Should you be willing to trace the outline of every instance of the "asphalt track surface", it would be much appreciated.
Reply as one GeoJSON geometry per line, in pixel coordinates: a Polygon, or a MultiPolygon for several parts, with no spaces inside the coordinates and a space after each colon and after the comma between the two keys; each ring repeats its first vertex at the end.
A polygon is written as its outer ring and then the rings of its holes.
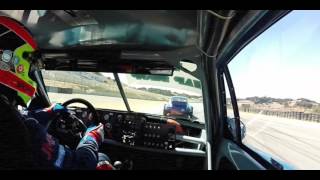
{"type": "Polygon", "coordinates": [[[320,169],[320,123],[299,120],[275,117],[258,114],[240,112],[240,117],[246,126],[246,135],[243,141],[243,143],[254,147],[260,150],[268,153],[292,165],[297,169],[320,169]]]}
{"type": "MultiPolygon", "coordinates": [[[[246,126],[246,135],[243,141],[243,143],[270,154],[274,157],[281,159],[298,169],[320,169],[320,123],[299,120],[269,116],[258,114],[240,112],[240,117],[246,126]]],[[[96,108],[127,110],[123,102],[122,98],[79,94],[65,94],[49,93],[50,99],[55,102],[63,102],[72,98],[82,98],[87,100],[93,104],[96,108]]],[[[138,112],[142,112],[154,114],[162,114],[165,101],[156,101],[132,99],[128,99],[131,110],[138,112]]],[[[203,107],[202,103],[190,103],[194,108],[194,116],[198,118],[199,121],[203,122],[203,107]]]]}
{"type": "MultiPolygon", "coordinates": [[[[125,111],[127,110],[124,103],[122,98],[118,97],[99,96],[95,95],[81,94],[71,94],[53,93],[49,92],[49,97],[52,102],[61,103],[72,98],[81,98],[86,100],[90,102],[97,108],[110,109],[121,110],[125,111]]],[[[154,114],[162,115],[164,106],[167,102],[165,101],[154,101],[150,100],[132,99],[128,99],[128,102],[130,107],[132,111],[139,112],[154,114]]],[[[190,103],[193,107],[193,114],[198,121],[203,122],[204,122],[203,104],[201,103],[190,103]]]]}

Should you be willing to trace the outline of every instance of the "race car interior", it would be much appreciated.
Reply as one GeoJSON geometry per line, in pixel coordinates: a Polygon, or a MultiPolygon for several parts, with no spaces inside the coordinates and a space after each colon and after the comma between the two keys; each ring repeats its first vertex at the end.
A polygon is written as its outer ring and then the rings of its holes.
{"type": "Polygon", "coordinates": [[[274,165],[242,144],[241,140],[245,135],[245,125],[241,123],[232,84],[227,65],[238,52],[255,37],[285,15],[289,11],[276,11],[258,10],[246,11],[224,10],[215,11],[209,10],[112,10],[106,11],[84,10],[0,10],[0,15],[14,18],[28,28],[38,45],[37,52],[24,54],[36,65],[30,72],[32,77],[38,84],[35,96],[28,106],[28,111],[48,107],[54,103],[60,103],[69,109],[69,115],[61,114],[53,118],[47,126],[49,133],[58,138],[62,144],[74,149],[90,125],[100,123],[104,124],[105,139],[99,150],[109,156],[116,169],[125,170],[148,169],[205,169],[209,170],[230,169],[278,169],[274,165]],[[230,95],[235,117],[229,121],[227,116],[226,83],[231,90],[230,95]]]}
{"type": "Polygon", "coordinates": [[[183,134],[176,133],[176,125],[167,124],[167,118],[148,114],[102,109],[96,109],[88,101],[81,99],[71,99],[61,105],[69,107],[70,113],[74,114],[77,118],[63,117],[57,117],[49,127],[49,132],[53,135],[59,138],[62,143],[74,149],[81,138],[83,133],[91,123],[104,123],[105,139],[100,151],[109,155],[115,161],[119,161],[123,163],[120,169],[195,169],[202,169],[205,163],[203,163],[205,154],[204,147],[204,141],[200,138],[205,125],[199,123],[195,125],[191,123],[183,122],[186,120],[178,120],[185,130],[183,134]],[[86,108],[72,107],[71,103],[81,103],[88,107],[86,108]]]}
{"type": "MultiPolygon", "coordinates": [[[[88,73],[97,72],[112,72],[117,83],[117,87],[126,106],[126,110],[112,109],[107,109],[102,106],[98,108],[91,104],[90,99],[73,98],[61,103],[70,110],[70,113],[74,114],[73,118],[67,117],[58,117],[49,125],[49,132],[60,139],[62,143],[72,148],[76,147],[87,127],[92,123],[97,124],[100,122],[104,124],[105,130],[105,140],[100,150],[109,156],[113,162],[121,162],[121,169],[203,169],[205,165],[205,125],[203,121],[191,121],[191,119],[175,116],[136,112],[131,110],[121,81],[118,74],[129,74],[148,75],[166,77],[172,76],[174,71],[181,67],[177,67],[164,61],[150,59],[146,60],[138,60],[115,59],[115,54],[120,53],[116,50],[112,55],[100,52],[100,57],[98,53],[94,56],[90,53],[72,52],[71,54],[62,53],[58,51],[41,51],[42,61],[38,64],[42,64],[46,71],[59,72],[84,72],[88,73]],[[177,131],[176,125],[167,123],[168,119],[176,121],[182,127],[183,131],[177,131]],[[72,105],[79,103],[85,107],[74,106],[72,105]],[[70,60],[64,60],[71,57],[70,56],[74,58],[70,60]],[[104,60],[106,57],[109,61],[104,60]]],[[[47,90],[44,89],[42,94],[47,95],[47,90]]],[[[47,87],[44,82],[40,87],[47,87]]],[[[121,55],[116,55],[116,57],[121,57],[121,55]]],[[[39,73],[39,78],[43,75],[39,73]]],[[[29,108],[33,108],[32,103],[29,108]]]]}

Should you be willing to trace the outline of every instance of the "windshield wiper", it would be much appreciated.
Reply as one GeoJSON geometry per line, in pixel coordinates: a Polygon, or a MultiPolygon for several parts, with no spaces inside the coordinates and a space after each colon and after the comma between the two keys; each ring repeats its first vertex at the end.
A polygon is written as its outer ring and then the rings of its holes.
{"type": "Polygon", "coordinates": [[[114,73],[116,72],[112,73],[114,74],[114,77],[118,87],[121,95],[125,104],[125,105],[127,109],[127,111],[131,112],[131,110],[125,94],[121,83],[119,78],[118,73],[114,73]]]}

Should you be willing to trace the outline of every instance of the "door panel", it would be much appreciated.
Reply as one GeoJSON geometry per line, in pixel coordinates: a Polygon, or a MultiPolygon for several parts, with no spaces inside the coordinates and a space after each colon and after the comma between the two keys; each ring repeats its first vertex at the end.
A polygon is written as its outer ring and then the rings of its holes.
{"type": "Polygon", "coordinates": [[[234,142],[227,139],[223,139],[219,147],[217,160],[215,163],[215,165],[214,169],[223,170],[264,170],[266,169],[262,166],[248,154],[243,150],[236,144],[234,142]]]}

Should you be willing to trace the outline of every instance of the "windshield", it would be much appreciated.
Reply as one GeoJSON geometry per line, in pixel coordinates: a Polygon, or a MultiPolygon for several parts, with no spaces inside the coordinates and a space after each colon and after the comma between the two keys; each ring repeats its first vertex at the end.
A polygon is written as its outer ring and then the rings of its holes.
{"type": "MultiPolygon", "coordinates": [[[[182,71],[176,70],[172,76],[151,75],[131,74],[118,74],[126,97],[128,101],[131,111],[158,115],[162,115],[194,121],[204,122],[204,117],[201,85],[200,80],[182,71]]],[[[72,98],[82,98],[90,102],[97,108],[127,111],[126,107],[114,77],[113,73],[87,72],[65,71],[59,71],[43,70],[42,72],[47,91],[51,102],[62,103],[72,98]]]]}
{"type": "MultiPolygon", "coordinates": [[[[75,98],[81,98],[87,100],[91,103],[97,108],[113,109],[120,110],[126,110],[126,107],[121,97],[119,90],[115,81],[110,78],[114,75],[111,73],[106,77],[99,73],[86,72],[66,71],[53,71],[43,70],[42,73],[45,85],[51,102],[54,103],[62,103],[70,99],[75,98]]],[[[72,104],[76,106],[80,106],[80,104],[72,104]]]]}
{"type": "Polygon", "coordinates": [[[181,102],[185,102],[186,103],[187,102],[187,98],[183,97],[176,96],[178,97],[173,97],[172,96],[171,101],[181,102]]]}

